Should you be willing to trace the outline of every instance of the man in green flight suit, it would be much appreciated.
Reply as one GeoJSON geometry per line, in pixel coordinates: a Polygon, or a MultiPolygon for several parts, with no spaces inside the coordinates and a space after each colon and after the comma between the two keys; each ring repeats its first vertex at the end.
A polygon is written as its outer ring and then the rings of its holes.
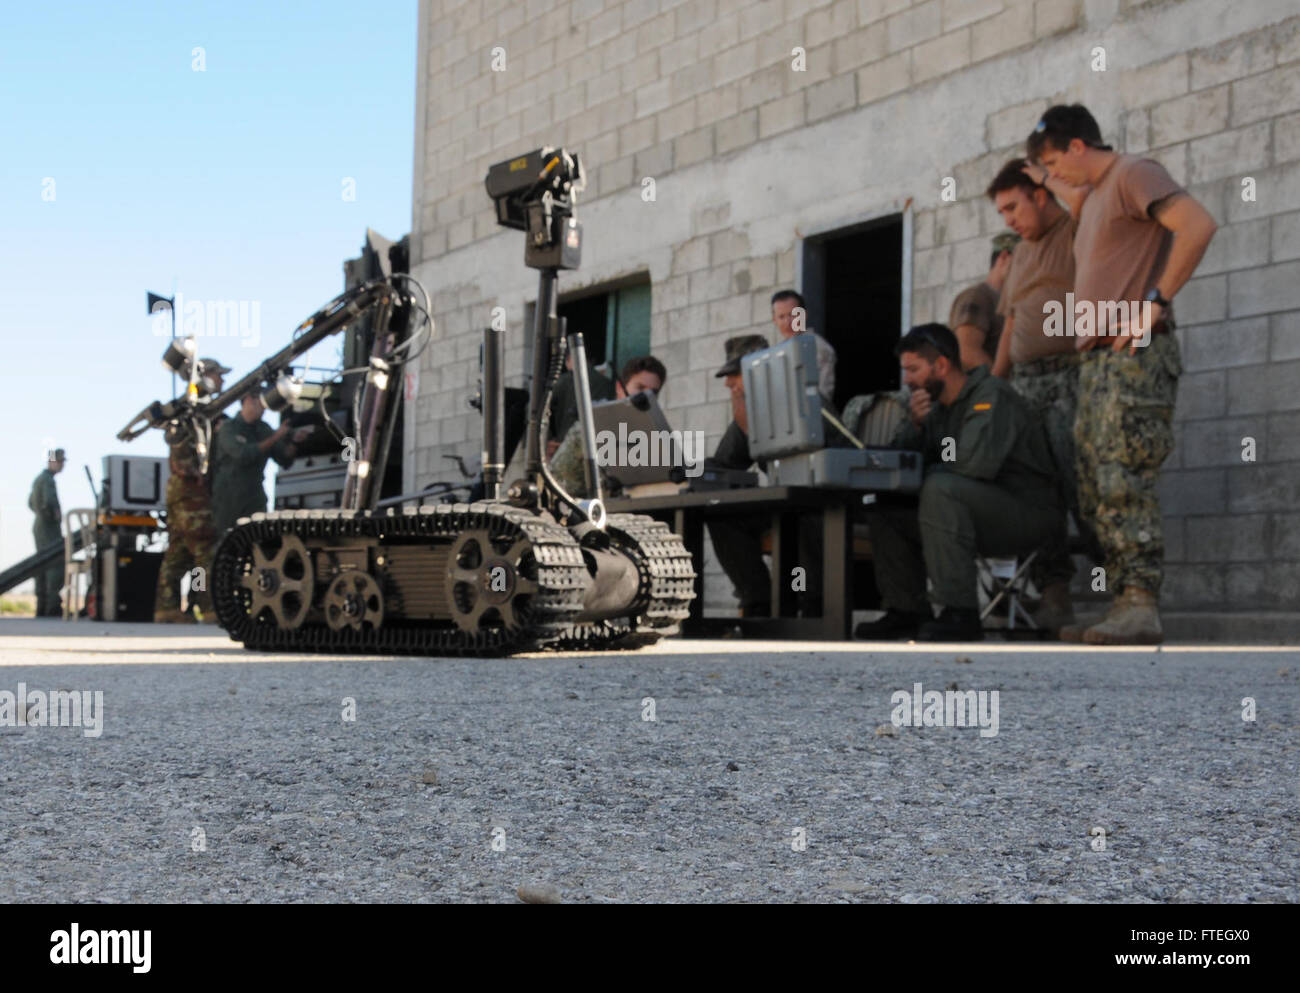
{"type": "MultiPolygon", "coordinates": [[[[41,551],[48,545],[62,540],[62,515],[54,478],[64,467],[65,453],[62,447],[49,452],[47,467],[36,478],[29,496],[29,507],[35,514],[33,534],[37,551],[41,551]]],[[[56,561],[36,574],[36,617],[62,617],[61,591],[63,584],[64,562],[61,555],[56,561]]]]}
{"type": "MultiPolygon", "coordinates": [[[[168,547],[161,565],[155,601],[154,617],[155,623],[195,623],[194,614],[180,609],[180,590],[183,577],[187,574],[191,576],[189,601],[197,607],[204,623],[215,623],[216,619],[208,589],[208,576],[216,543],[209,480],[200,470],[194,436],[187,434],[169,438],[169,475],[166,492],[168,547]]],[[[232,370],[211,358],[200,359],[199,374],[207,380],[210,392],[214,395],[221,392],[224,375],[232,370]]],[[[211,425],[215,434],[226,417],[222,416],[211,425]]]]}
{"type": "Polygon", "coordinates": [[[913,637],[922,641],[983,640],[978,608],[976,555],[1008,556],[1029,554],[1065,529],[1064,511],[1054,466],[1041,423],[1034,419],[1024,399],[1006,381],[992,376],[987,365],[962,372],[958,339],[945,325],[927,324],[912,328],[895,347],[911,394],[911,417],[900,426],[893,445],[923,453],[925,473],[917,507],[882,499],[869,512],[876,578],[887,614],[879,620],[859,625],[855,635],[867,639],[913,637]],[[935,620],[926,597],[927,576],[941,612],[935,620]]]}
{"type": "Polygon", "coordinates": [[[287,441],[290,430],[287,422],[274,430],[261,419],[265,408],[259,391],[255,388],[242,398],[239,414],[222,425],[213,442],[212,514],[217,541],[242,517],[267,510],[267,501],[263,484],[264,468],[269,457],[285,468],[291,466],[296,450],[293,443],[302,441],[311,431],[310,427],[298,428],[287,441]]]}

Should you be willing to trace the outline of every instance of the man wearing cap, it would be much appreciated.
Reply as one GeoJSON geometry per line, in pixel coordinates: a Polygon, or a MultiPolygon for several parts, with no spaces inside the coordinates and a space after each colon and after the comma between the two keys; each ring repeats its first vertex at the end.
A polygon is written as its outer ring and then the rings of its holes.
{"type": "MultiPolygon", "coordinates": [[[[707,523],[715,553],[724,571],[732,583],[742,617],[766,617],[772,614],[770,574],[762,555],[762,536],[772,525],[770,514],[742,514],[734,516],[710,518],[707,523]]],[[[733,418],[708,464],[713,467],[745,471],[755,464],[748,447],[748,428],[741,360],[744,356],[768,348],[768,340],[756,334],[729,338],[725,344],[726,362],[715,374],[715,378],[723,378],[730,395],[733,418]]],[[[822,569],[821,531],[815,515],[804,515],[799,522],[798,553],[805,572],[807,586],[802,596],[804,616],[820,616],[822,569]]]]}
{"type": "MultiPolygon", "coordinates": [[[[168,546],[160,567],[153,617],[156,623],[195,623],[194,614],[181,610],[180,594],[183,577],[190,575],[189,603],[197,607],[204,623],[216,623],[209,590],[209,576],[216,539],[213,522],[209,480],[200,470],[195,438],[190,432],[173,429],[169,433],[169,476],[166,491],[168,546]]],[[[224,375],[232,371],[213,358],[200,359],[198,373],[203,380],[210,396],[221,392],[224,375]]],[[[213,421],[213,434],[219,429],[219,422],[213,421]]]]}
{"type": "Polygon", "coordinates": [[[274,430],[261,419],[265,408],[259,388],[254,388],[242,397],[239,414],[225,423],[215,435],[212,460],[212,516],[218,541],[241,517],[268,510],[263,481],[266,462],[272,458],[285,469],[291,465],[296,452],[295,443],[303,440],[312,431],[311,427],[298,428],[287,441],[290,430],[287,420],[274,430]]]}
{"type": "Polygon", "coordinates": [[[1172,420],[1181,364],[1170,301],[1193,274],[1218,226],[1209,213],[1154,160],[1114,152],[1102,139],[1098,123],[1083,105],[1050,107],[1027,140],[1027,158],[1042,165],[1053,178],[1089,191],[1081,204],[1075,240],[1075,314],[1065,314],[1066,329],[1080,352],[1079,405],[1075,431],[1080,508],[1095,528],[1105,559],[1106,587],[1115,592],[1114,604],[1102,622],[1084,630],[1072,625],[1062,629],[1061,638],[1099,644],[1151,644],[1164,639],[1157,608],[1165,555],[1157,487],[1159,469],[1173,447],[1172,420]]]}
{"type": "Polygon", "coordinates": [[[980,365],[992,365],[1003,326],[1003,318],[998,309],[1000,296],[1011,262],[1013,251],[1020,237],[1012,232],[1003,232],[993,238],[989,273],[984,280],[965,289],[954,299],[949,316],[949,325],[960,342],[962,367],[966,372],[980,365]]]}
{"type": "MultiPolygon", "coordinates": [[[[54,477],[64,468],[65,452],[61,447],[48,453],[47,466],[35,479],[29,495],[29,507],[35,514],[33,534],[37,551],[41,551],[49,545],[62,540],[62,515],[54,477]]],[[[63,555],[35,575],[37,617],[62,617],[61,593],[64,575],[63,555]]]]}
{"type": "MultiPolygon", "coordinates": [[[[999,302],[999,313],[1006,319],[993,368],[994,375],[1009,379],[1045,429],[1065,507],[1073,515],[1080,534],[1090,549],[1096,541],[1078,509],[1074,435],[1077,403],[1078,361],[1073,338],[1045,333],[1045,318],[1052,304],[1064,307],[1075,280],[1073,245],[1076,222],[1044,184],[1044,172],[1021,158],[1008,160],[985,191],[1005,223],[1023,239],[1014,253],[999,302]]],[[[1044,545],[1030,570],[1043,599],[1034,620],[1040,627],[1055,632],[1075,621],[1068,586],[1074,570],[1064,539],[1044,545]]]]}
{"type": "Polygon", "coordinates": [[[924,477],[917,506],[883,499],[870,506],[865,515],[871,529],[875,575],[886,612],[881,619],[857,626],[856,637],[872,640],[904,637],[927,641],[983,640],[978,607],[976,555],[1026,555],[1049,539],[1064,523],[1054,469],[1041,426],[1012,387],[983,365],[964,373],[956,336],[944,325],[930,324],[913,327],[897,344],[904,382],[911,392],[910,418],[901,424],[893,445],[923,453],[924,477]],[[936,619],[927,600],[927,578],[933,588],[933,599],[942,610],[936,619]]]}

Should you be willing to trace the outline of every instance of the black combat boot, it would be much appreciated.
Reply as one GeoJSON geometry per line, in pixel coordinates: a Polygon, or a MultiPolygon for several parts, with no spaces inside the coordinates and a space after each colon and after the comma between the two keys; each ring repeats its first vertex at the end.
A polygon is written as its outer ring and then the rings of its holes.
{"type": "Polygon", "coordinates": [[[984,639],[984,633],[978,610],[944,607],[937,618],[922,625],[917,635],[917,641],[944,642],[979,641],[984,639]]]}
{"type": "Polygon", "coordinates": [[[920,614],[888,608],[883,616],[877,620],[858,624],[854,632],[855,638],[861,640],[884,640],[913,639],[917,637],[918,629],[931,618],[929,614],[920,614]]]}

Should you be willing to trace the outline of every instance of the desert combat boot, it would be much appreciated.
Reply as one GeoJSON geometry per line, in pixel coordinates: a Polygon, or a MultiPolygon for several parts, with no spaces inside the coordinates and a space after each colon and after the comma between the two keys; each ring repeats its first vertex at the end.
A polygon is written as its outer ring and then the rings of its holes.
{"type": "Polygon", "coordinates": [[[1151,592],[1137,587],[1129,586],[1116,598],[1109,612],[1101,622],[1083,631],[1081,640],[1090,644],[1124,645],[1129,644],[1157,644],[1163,641],[1163,634],[1158,612],[1157,599],[1151,592]]]}
{"type": "MultiPolygon", "coordinates": [[[[1033,614],[1034,623],[1040,628],[1059,635],[1064,628],[1075,626],[1075,615],[1067,584],[1063,582],[1049,584],[1043,591],[1039,607],[1033,614]]],[[[1070,640],[1080,640],[1076,637],[1070,640]]]]}

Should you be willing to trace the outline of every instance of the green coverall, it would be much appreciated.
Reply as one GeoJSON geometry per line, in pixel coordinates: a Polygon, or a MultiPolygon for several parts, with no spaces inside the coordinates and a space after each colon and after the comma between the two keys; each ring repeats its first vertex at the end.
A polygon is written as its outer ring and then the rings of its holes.
{"type": "Polygon", "coordinates": [[[933,600],[943,607],[974,610],[978,607],[976,556],[1026,556],[1052,538],[1064,539],[1065,517],[1054,466],[1041,424],[1034,420],[1024,399],[1007,383],[982,366],[972,371],[952,405],[935,404],[919,428],[907,419],[895,434],[894,447],[922,451],[926,472],[916,508],[883,502],[866,513],[872,537],[876,578],[885,608],[930,616],[926,595],[926,578],[933,584],[933,600]]]}
{"type": "Polygon", "coordinates": [[[287,438],[282,438],[267,452],[260,451],[258,446],[273,434],[274,430],[261,419],[251,425],[239,415],[221,424],[212,446],[212,518],[217,541],[242,517],[267,510],[267,500],[263,484],[264,469],[269,457],[287,469],[292,463],[292,450],[287,438]]]}
{"type": "MultiPolygon", "coordinates": [[[[50,544],[62,541],[62,515],[53,473],[47,468],[36,477],[29,496],[29,507],[35,514],[33,534],[37,552],[50,544]]],[[[35,578],[37,602],[36,616],[62,616],[61,594],[64,572],[64,561],[61,555],[56,561],[36,574],[35,578]]]]}

